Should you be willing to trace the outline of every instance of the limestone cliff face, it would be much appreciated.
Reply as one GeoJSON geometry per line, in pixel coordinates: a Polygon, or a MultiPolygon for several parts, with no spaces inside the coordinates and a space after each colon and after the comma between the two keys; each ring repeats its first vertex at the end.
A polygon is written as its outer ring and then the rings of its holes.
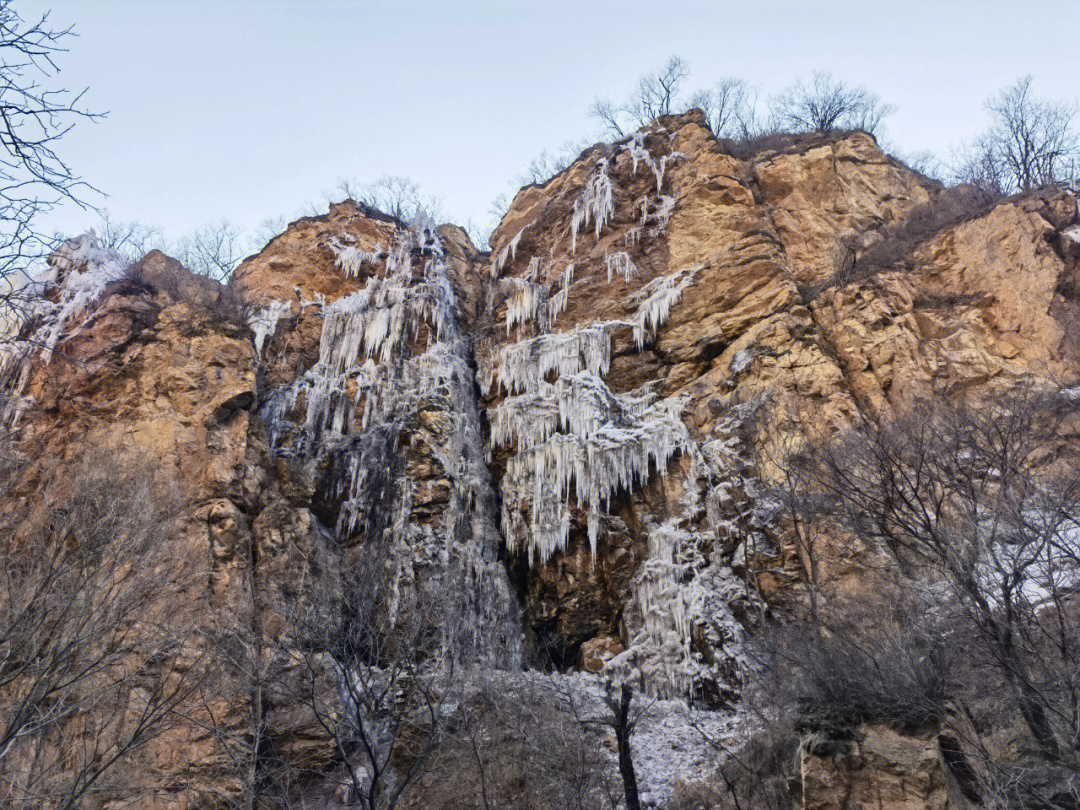
{"type": "MultiPolygon", "coordinates": [[[[742,160],[725,153],[696,113],[660,120],[621,144],[593,146],[556,178],[520,191],[482,255],[456,227],[406,226],[348,201],[295,223],[237,269],[227,301],[154,252],[66,318],[51,357],[36,349],[4,357],[5,392],[22,405],[6,417],[31,458],[69,459],[84,442],[123,444],[160,460],[185,486],[185,519],[169,553],[200,582],[174,604],[176,621],[242,628],[254,639],[279,630],[281,595],[330,579],[368,543],[386,543],[386,564],[405,609],[426,582],[450,583],[464,595],[452,620],[481,628],[471,643],[505,667],[553,659],[560,667],[639,678],[658,696],[692,695],[715,710],[738,702],[741,622],[767,605],[798,605],[799,562],[784,535],[759,517],[745,479],[752,474],[745,427],[753,421],[758,442],[781,438],[791,425],[763,414],[762,402],[781,403],[813,432],[828,434],[860,414],[900,408],[922,393],[955,395],[1026,374],[1072,386],[1080,375],[1080,251],[1077,198],[1065,192],[1003,202],[977,216],[915,232],[903,252],[871,267],[858,262],[946,192],[892,160],[866,134],[799,140],[742,160]]],[[[168,799],[204,807],[241,790],[243,777],[216,740],[195,729],[183,739],[151,743],[144,755],[189,788],[168,799]]],[[[329,760],[333,753],[284,706],[261,707],[280,755],[329,760]]],[[[947,806],[941,775],[921,770],[916,787],[897,777],[912,806],[947,806]]],[[[241,734],[254,709],[241,687],[221,705],[223,724],[241,734]]],[[[824,577],[858,586],[858,561],[824,559],[824,577]]],[[[843,767],[865,770],[890,757],[887,745],[843,767]]],[[[806,789],[841,777],[810,762],[806,789]]],[[[21,496],[34,497],[33,469],[21,496]]],[[[835,806],[822,797],[805,806],[835,806]]]]}

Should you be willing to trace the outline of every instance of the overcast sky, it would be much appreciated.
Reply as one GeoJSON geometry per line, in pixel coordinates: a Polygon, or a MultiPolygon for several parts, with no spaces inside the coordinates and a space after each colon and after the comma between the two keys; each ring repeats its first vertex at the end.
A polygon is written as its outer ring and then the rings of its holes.
{"type": "MultiPolygon", "coordinates": [[[[587,110],[595,95],[623,98],[641,75],[678,53],[691,65],[690,88],[704,87],[724,76],[742,77],[768,96],[817,69],[868,87],[898,110],[887,122],[887,137],[904,150],[946,152],[985,126],[984,99],[1023,74],[1032,74],[1037,93],[1072,100],[1080,93],[1080,4],[1077,0],[853,2],[538,2],[373,2],[338,0],[16,0],[23,17],[50,8],[55,25],[74,24],[79,34],[60,63],[66,86],[88,86],[87,105],[110,114],[98,124],[81,124],[63,142],[62,156],[109,197],[104,203],[115,218],[157,224],[172,238],[224,216],[249,229],[269,216],[294,215],[306,201],[318,201],[345,175],[367,182],[386,174],[406,175],[437,197],[452,220],[486,222],[493,197],[505,191],[539,153],[596,132],[587,110]]],[[[55,228],[72,234],[93,225],[94,215],[66,209],[49,220],[55,228]]]]}

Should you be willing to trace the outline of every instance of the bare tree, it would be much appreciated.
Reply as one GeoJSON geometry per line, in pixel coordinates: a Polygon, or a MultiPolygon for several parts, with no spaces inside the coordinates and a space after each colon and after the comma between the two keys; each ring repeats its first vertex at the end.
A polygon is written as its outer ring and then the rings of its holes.
{"type": "Polygon", "coordinates": [[[603,132],[606,136],[617,139],[624,137],[625,133],[622,118],[623,109],[607,99],[596,98],[590,106],[589,115],[600,123],[603,132]]]}
{"type": "MultiPolygon", "coordinates": [[[[199,685],[199,666],[186,637],[161,616],[161,601],[183,586],[182,575],[171,569],[165,553],[178,502],[145,461],[117,452],[89,448],[59,476],[52,470],[37,491],[42,503],[8,514],[0,558],[0,803],[9,808],[82,808],[88,796],[132,795],[158,787],[144,768],[132,767],[132,757],[147,743],[180,727],[185,707],[199,685]]],[[[12,473],[10,456],[4,461],[12,473]]]]}
{"type": "Polygon", "coordinates": [[[735,78],[724,78],[710,89],[700,91],[690,98],[690,104],[703,110],[713,135],[724,138],[751,138],[758,134],[760,127],[757,117],[757,94],[745,81],[735,78]]]}
{"type": "Polygon", "coordinates": [[[0,277],[25,268],[27,262],[46,256],[55,241],[39,228],[40,217],[65,201],[86,207],[83,194],[92,190],[58,154],[59,143],[78,121],[100,118],[82,107],[83,91],[76,93],[51,85],[59,70],[57,59],[74,33],[72,28],[54,28],[47,13],[27,21],[20,17],[11,0],[0,0],[0,176],[0,277]]]}
{"type": "Polygon", "coordinates": [[[103,209],[100,214],[100,221],[96,233],[99,245],[104,249],[115,252],[129,262],[135,262],[154,249],[165,249],[165,243],[160,230],[155,226],[135,221],[124,222],[112,218],[107,210],[103,209]]]}
{"type": "Polygon", "coordinates": [[[833,513],[844,529],[869,546],[885,549],[912,584],[929,577],[952,607],[952,626],[964,628],[964,671],[950,695],[973,722],[957,728],[971,755],[981,761],[983,791],[999,793],[1017,806],[1068,807],[1080,797],[1070,776],[1080,771],[1080,633],[1076,603],[1080,571],[1080,481],[1074,429],[1078,416],[1076,403],[1067,394],[1033,388],[989,396],[974,404],[927,403],[903,417],[862,425],[818,451],[821,466],[811,486],[831,500],[833,513]],[[1023,724],[1039,761],[1010,759],[992,751],[979,728],[1015,722],[1023,724]]]}
{"type": "Polygon", "coordinates": [[[1032,79],[1028,75],[987,101],[986,108],[991,116],[991,126],[962,156],[956,168],[957,179],[999,194],[1021,192],[1072,179],[1066,175],[1076,170],[1073,162],[1080,152],[1080,142],[1072,124],[1077,110],[1071,105],[1035,97],[1031,89],[1032,79]]]}
{"type": "Polygon", "coordinates": [[[228,281],[236,267],[244,256],[245,246],[241,230],[224,218],[217,222],[206,225],[180,240],[176,248],[179,260],[189,269],[196,273],[223,283],[228,281]]]}
{"type": "Polygon", "coordinates": [[[862,87],[852,87],[824,72],[815,72],[809,83],[797,82],[773,101],[771,111],[777,126],[782,129],[825,133],[838,129],[859,129],[876,136],[884,119],[895,110],[891,105],[882,104],[877,96],[862,87]]]}
{"type": "Polygon", "coordinates": [[[269,700],[303,706],[312,727],[330,742],[337,776],[332,777],[342,796],[371,810],[390,810],[405,797],[428,767],[431,755],[448,730],[449,708],[459,676],[458,659],[452,648],[456,640],[447,635],[461,630],[443,622],[452,595],[418,585],[406,606],[384,555],[373,545],[358,551],[334,590],[312,591],[298,596],[281,609],[287,628],[277,639],[275,656],[286,663],[263,688],[270,691],[269,700]]]}
{"type": "Polygon", "coordinates": [[[590,115],[598,120],[609,137],[622,138],[630,126],[643,126],[658,117],[680,111],[680,98],[689,70],[687,63],[678,56],[671,56],[660,70],[643,76],[639,79],[637,91],[623,105],[616,105],[607,100],[595,99],[590,109],[590,115]]]}
{"type": "Polygon", "coordinates": [[[443,215],[441,202],[433,196],[425,196],[418,184],[405,177],[393,175],[386,175],[373,182],[363,185],[351,179],[344,178],[340,180],[337,191],[347,199],[352,199],[402,222],[410,222],[422,214],[433,220],[440,220],[443,215]]]}

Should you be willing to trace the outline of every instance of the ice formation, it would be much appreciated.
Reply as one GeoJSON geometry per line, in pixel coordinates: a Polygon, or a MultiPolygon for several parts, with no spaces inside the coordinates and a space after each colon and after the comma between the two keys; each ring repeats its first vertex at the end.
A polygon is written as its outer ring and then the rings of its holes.
{"type": "MultiPolygon", "coordinates": [[[[500,543],[497,509],[482,436],[470,349],[460,329],[458,300],[448,277],[438,233],[425,222],[414,222],[387,252],[381,273],[375,270],[362,289],[324,305],[318,362],[309,371],[269,395],[259,411],[269,425],[273,449],[328,472],[326,497],[339,503],[334,533],[344,541],[362,531],[366,542],[386,542],[384,557],[392,594],[386,607],[389,622],[410,606],[423,578],[439,577],[441,592],[455,593],[464,614],[433,618],[451,623],[459,647],[468,634],[478,656],[512,665],[520,656],[520,628],[516,625],[514,599],[497,556],[500,543]],[[450,483],[450,499],[435,521],[414,519],[415,482],[406,472],[398,438],[416,429],[414,420],[421,409],[445,426],[425,432],[424,443],[450,483]],[[293,412],[301,409],[301,423],[293,424],[293,412]]],[[[343,253],[338,260],[346,274],[353,254],[343,253]]]]}
{"type": "Polygon", "coordinates": [[[542,382],[537,388],[499,404],[493,422],[493,444],[515,443],[518,452],[509,461],[503,480],[503,529],[508,548],[513,553],[524,543],[533,564],[542,564],[567,546],[571,522],[570,499],[586,513],[590,551],[595,555],[603,511],[618,490],[628,491],[647,482],[653,472],[664,474],[671,459],[690,439],[678,413],[680,402],[659,400],[647,392],[613,394],[597,375],[584,370],[568,380],[560,378],[554,385],[542,382]],[[529,524],[521,517],[528,503],[529,524]]]}
{"type": "Polygon", "coordinates": [[[638,171],[639,164],[643,162],[648,166],[653,173],[657,183],[657,194],[661,193],[667,165],[671,161],[687,157],[681,152],[670,152],[657,158],[652,155],[645,143],[649,133],[646,129],[641,129],[634,133],[622,148],[631,155],[632,167],[635,176],[638,171]]]}
{"type": "Polygon", "coordinates": [[[526,225],[499,251],[493,257],[490,268],[490,274],[492,278],[498,278],[508,261],[516,260],[516,252],[522,236],[528,225],[526,225]]]}
{"type": "Polygon", "coordinates": [[[583,370],[602,376],[607,374],[611,362],[610,331],[623,322],[599,322],[567,332],[540,335],[534,338],[502,345],[486,363],[478,376],[482,393],[488,395],[496,386],[511,395],[539,389],[541,382],[554,372],[561,377],[570,377],[583,370]]]}
{"type": "Polygon", "coordinates": [[[637,274],[638,269],[626,252],[617,252],[610,254],[605,254],[605,264],[607,272],[607,280],[610,283],[614,274],[618,274],[623,275],[625,282],[629,283],[632,278],[637,274]]]}
{"type": "Polygon", "coordinates": [[[287,301],[275,300],[264,307],[252,311],[247,318],[247,322],[253,333],[253,339],[257,357],[261,359],[266,340],[274,336],[279,320],[291,312],[291,303],[287,301]]]}
{"type": "Polygon", "coordinates": [[[639,351],[643,348],[648,335],[654,333],[667,319],[673,306],[679,302],[685,289],[692,283],[701,265],[681,270],[669,275],[656,278],[631,297],[631,301],[640,301],[632,319],[635,343],[639,351]]]}
{"type": "Polygon", "coordinates": [[[128,265],[118,254],[101,247],[92,229],[89,233],[64,241],[48,258],[49,269],[36,277],[14,295],[19,301],[21,310],[10,325],[15,337],[5,339],[0,350],[0,378],[4,392],[3,412],[0,421],[7,427],[15,427],[27,403],[23,395],[34,358],[40,357],[49,363],[69,321],[98,299],[109,284],[122,278],[128,265]],[[53,292],[51,299],[44,296],[53,292]]]}
{"type": "Polygon", "coordinates": [[[690,441],[684,450],[690,461],[680,512],[661,522],[647,522],[648,557],[639,570],[634,582],[632,604],[624,615],[629,643],[626,650],[607,663],[605,671],[617,680],[625,678],[641,679],[647,691],[659,696],[696,695],[719,688],[742,668],[741,652],[742,626],[733,613],[731,605],[741,602],[748,606],[754,603],[744,584],[732,571],[716,541],[754,530],[754,507],[743,484],[747,465],[734,434],[749,408],[736,409],[714,427],[715,438],[699,443],[690,441]]]}
{"type": "Polygon", "coordinates": [[[608,158],[602,158],[597,161],[596,171],[589,177],[579,197],[574,201],[571,224],[571,253],[576,253],[577,236],[582,225],[587,226],[592,222],[595,227],[595,238],[599,239],[602,227],[614,218],[615,209],[613,188],[608,172],[608,158]]]}
{"type": "Polygon", "coordinates": [[[372,251],[366,251],[355,246],[343,244],[343,239],[334,238],[329,241],[331,249],[335,254],[338,267],[350,278],[358,278],[361,274],[364,265],[376,266],[385,253],[382,243],[377,244],[372,251]]]}
{"type": "Polygon", "coordinates": [[[541,329],[547,329],[547,316],[549,289],[547,285],[539,284],[527,279],[506,278],[499,281],[499,287],[506,296],[506,331],[508,335],[515,326],[526,323],[537,323],[541,329]]]}

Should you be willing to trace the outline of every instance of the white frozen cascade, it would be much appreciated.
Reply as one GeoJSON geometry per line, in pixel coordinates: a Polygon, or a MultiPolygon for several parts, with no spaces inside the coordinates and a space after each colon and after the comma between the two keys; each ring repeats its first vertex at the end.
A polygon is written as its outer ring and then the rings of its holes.
{"type": "Polygon", "coordinates": [[[653,173],[657,184],[657,194],[661,192],[668,163],[678,159],[685,159],[686,155],[681,152],[673,151],[659,157],[654,157],[646,146],[645,141],[650,133],[643,128],[634,133],[622,148],[631,155],[633,171],[637,175],[639,164],[643,162],[648,166],[653,173]]]}
{"type": "MultiPolygon", "coordinates": [[[[633,314],[627,321],[597,321],[557,333],[544,333],[558,312],[566,310],[574,269],[568,265],[561,289],[547,298],[546,318],[540,316],[547,287],[534,289],[533,275],[506,283],[508,333],[514,324],[531,321],[542,334],[497,347],[483,362],[477,375],[482,393],[505,397],[488,411],[491,449],[510,449],[501,483],[503,535],[510,551],[527,553],[530,563],[539,566],[566,549],[578,514],[595,556],[602,531],[618,528],[622,521],[606,514],[614,498],[646,485],[654,475],[678,477],[682,493],[679,507],[659,521],[645,523],[648,557],[639,567],[624,615],[627,649],[604,665],[604,674],[617,680],[640,678],[648,692],[660,696],[712,695],[714,699],[739,674],[741,628],[732,611],[731,603],[750,599],[743,582],[732,571],[719,538],[737,536],[744,526],[732,517],[746,511],[745,487],[740,487],[739,445],[734,438],[737,413],[715,427],[713,434],[697,440],[682,421],[683,398],[660,398],[647,387],[615,394],[604,380],[610,368],[613,330],[630,328],[638,351],[665,322],[703,266],[687,267],[649,282],[626,297],[633,314]]],[[[653,236],[665,231],[677,198],[661,194],[666,167],[680,152],[654,158],[645,146],[647,133],[639,132],[626,144],[635,172],[642,161],[655,173],[658,199],[638,201],[641,217],[622,241],[637,246],[647,224],[653,236]]],[[[570,251],[574,251],[581,227],[594,223],[597,235],[615,214],[608,159],[601,159],[573,204],[570,251]]],[[[603,256],[609,283],[617,273],[629,284],[639,272],[628,252],[610,252],[603,256]]]]}
{"type": "MultiPolygon", "coordinates": [[[[418,570],[445,579],[448,590],[461,592],[474,616],[461,624],[476,634],[477,653],[512,663],[520,657],[520,629],[515,622],[514,600],[504,571],[497,559],[500,542],[494,492],[487,466],[469,347],[459,328],[457,295],[449,281],[441,243],[433,226],[413,224],[386,254],[382,273],[374,272],[361,290],[324,305],[318,363],[294,382],[271,393],[262,407],[275,450],[333,470],[330,496],[342,499],[335,532],[344,541],[362,530],[367,538],[388,539],[386,562],[394,596],[387,608],[391,622],[418,587],[418,570]],[[423,434],[425,443],[451,483],[451,499],[436,522],[415,520],[412,513],[416,484],[404,470],[398,442],[422,410],[445,426],[423,434]],[[302,402],[304,423],[292,447],[281,446],[281,437],[296,429],[287,416],[302,402]],[[496,628],[497,644],[490,640],[496,628]]],[[[357,255],[339,240],[331,244],[343,272],[349,273],[357,255]]]]}
{"type": "Polygon", "coordinates": [[[609,284],[614,274],[622,275],[627,284],[639,272],[637,267],[626,252],[617,252],[605,255],[605,264],[607,272],[607,277],[609,284]]]}
{"type": "Polygon", "coordinates": [[[7,427],[14,427],[26,405],[23,394],[34,358],[40,356],[48,363],[69,321],[99,298],[109,284],[123,277],[127,264],[119,255],[101,247],[95,233],[91,231],[62,243],[48,258],[49,269],[35,277],[10,297],[18,304],[7,303],[8,311],[3,314],[10,337],[0,339],[0,383],[4,390],[3,414],[0,420],[7,427]]]}

